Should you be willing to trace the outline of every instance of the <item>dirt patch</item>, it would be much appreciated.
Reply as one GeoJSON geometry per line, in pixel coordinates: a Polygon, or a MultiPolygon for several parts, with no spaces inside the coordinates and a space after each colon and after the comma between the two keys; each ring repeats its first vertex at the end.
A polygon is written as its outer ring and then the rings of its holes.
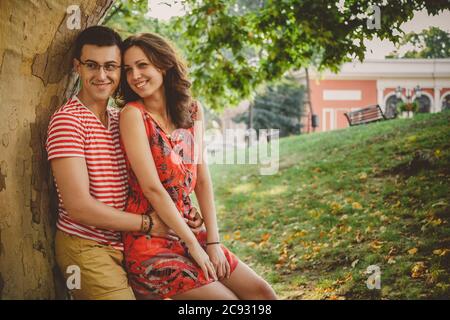
{"type": "Polygon", "coordinates": [[[403,162],[392,168],[380,172],[377,176],[394,175],[401,175],[407,177],[417,175],[420,171],[425,170],[437,170],[436,163],[436,158],[432,155],[426,152],[418,150],[414,154],[413,158],[409,161],[403,162]]]}

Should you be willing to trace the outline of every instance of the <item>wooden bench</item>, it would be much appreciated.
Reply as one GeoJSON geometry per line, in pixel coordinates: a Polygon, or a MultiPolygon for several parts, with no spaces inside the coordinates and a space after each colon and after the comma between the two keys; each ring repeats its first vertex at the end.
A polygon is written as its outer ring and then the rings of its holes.
{"type": "Polygon", "coordinates": [[[366,107],[355,111],[344,113],[348,121],[350,126],[365,124],[373,122],[385,120],[387,119],[383,113],[379,105],[371,105],[373,106],[366,107]]]}

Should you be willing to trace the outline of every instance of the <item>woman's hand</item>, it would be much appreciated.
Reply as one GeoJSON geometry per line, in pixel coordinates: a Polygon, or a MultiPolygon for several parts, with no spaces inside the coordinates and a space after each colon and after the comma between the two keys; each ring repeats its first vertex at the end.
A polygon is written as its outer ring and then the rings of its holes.
{"type": "Polygon", "coordinates": [[[217,281],[217,277],[214,265],[213,264],[208,255],[198,242],[197,242],[192,245],[188,246],[189,252],[192,257],[195,261],[200,267],[203,271],[206,278],[208,281],[210,276],[215,280],[217,281]]]}
{"type": "Polygon", "coordinates": [[[230,274],[230,266],[220,245],[221,244],[210,244],[212,245],[208,245],[206,251],[215,268],[219,280],[221,280],[225,278],[229,278],[230,274]]]}
{"type": "Polygon", "coordinates": [[[185,218],[184,219],[194,234],[197,234],[201,232],[206,230],[204,226],[204,222],[198,210],[194,207],[192,207],[189,213],[189,219],[185,218]]]}

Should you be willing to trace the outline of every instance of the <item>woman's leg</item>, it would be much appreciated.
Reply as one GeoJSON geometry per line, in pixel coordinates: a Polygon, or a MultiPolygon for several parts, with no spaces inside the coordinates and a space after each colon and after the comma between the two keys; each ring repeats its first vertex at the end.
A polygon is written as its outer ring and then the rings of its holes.
{"type": "Polygon", "coordinates": [[[246,300],[276,300],[277,298],[276,294],[270,285],[263,279],[259,276],[248,266],[240,260],[235,270],[231,274],[229,279],[220,280],[221,282],[236,295],[239,299],[246,300]]]}
{"type": "Polygon", "coordinates": [[[171,297],[171,299],[176,300],[237,300],[238,298],[234,293],[220,282],[217,281],[176,295],[171,297]]]}

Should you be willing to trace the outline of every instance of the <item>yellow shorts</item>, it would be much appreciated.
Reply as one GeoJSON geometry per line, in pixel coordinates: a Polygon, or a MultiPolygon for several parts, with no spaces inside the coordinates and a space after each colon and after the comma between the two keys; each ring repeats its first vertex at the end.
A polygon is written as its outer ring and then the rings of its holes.
{"type": "Polygon", "coordinates": [[[135,296],[128,282],[127,275],[123,265],[123,252],[106,245],[100,244],[94,241],[70,235],[57,229],[55,243],[56,261],[65,279],[69,292],[74,299],[81,300],[134,300],[135,296]],[[77,273],[76,269],[79,269],[79,281],[76,279],[77,273]]]}

